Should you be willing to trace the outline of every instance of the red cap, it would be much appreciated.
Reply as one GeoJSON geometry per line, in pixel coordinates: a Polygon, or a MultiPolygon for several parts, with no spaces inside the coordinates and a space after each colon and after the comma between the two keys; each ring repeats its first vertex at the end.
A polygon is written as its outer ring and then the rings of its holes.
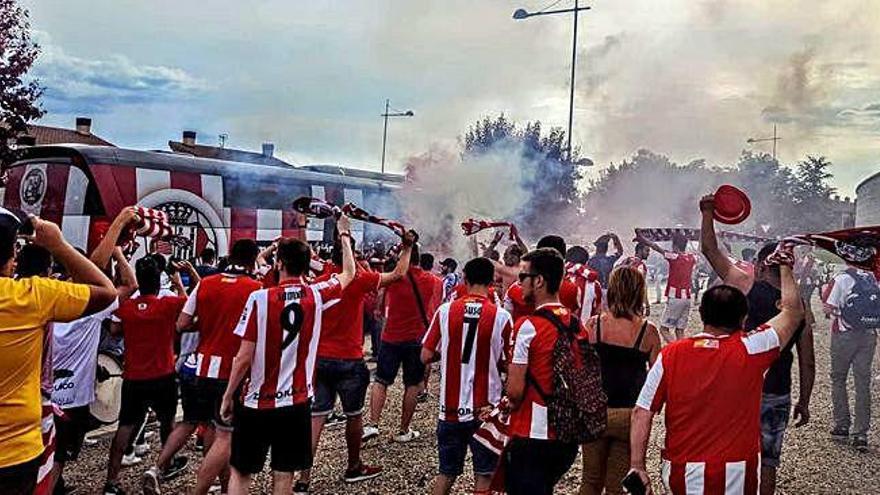
{"type": "Polygon", "coordinates": [[[750,201],[747,195],[739,189],[733,186],[725,184],[720,186],[714,194],[715,209],[714,210],[714,218],[721,223],[730,224],[738,224],[744,221],[749,216],[751,209],[750,201]]]}

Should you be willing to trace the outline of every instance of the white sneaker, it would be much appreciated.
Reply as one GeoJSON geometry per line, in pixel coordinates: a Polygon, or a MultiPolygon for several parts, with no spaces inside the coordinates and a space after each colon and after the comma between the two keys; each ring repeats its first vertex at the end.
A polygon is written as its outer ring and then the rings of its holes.
{"type": "Polygon", "coordinates": [[[84,445],[91,446],[97,445],[98,441],[98,440],[94,438],[89,436],[85,436],[83,441],[84,445]]]}
{"type": "Polygon", "coordinates": [[[420,437],[420,433],[416,430],[410,429],[405,433],[401,433],[397,435],[393,438],[394,441],[400,443],[408,443],[417,439],[420,437]]]}
{"type": "Polygon", "coordinates": [[[145,472],[142,477],[142,490],[145,495],[160,495],[161,491],[159,485],[159,471],[157,467],[153,466],[145,472]]]}
{"type": "Polygon", "coordinates": [[[148,441],[155,436],[156,432],[154,431],[146,431],[143,436],[145,441],[148,441]]]}
{"type": "Polygon", "coordinates": [[[134,455],[140,457],[144,457],[150,452],[151,446],[150,444],[146,442],[142,444],[135,444],[133,449],[134,451],[134,455]]]}
{"type": "Polygon", "coordinates": [[[124,455],[122,459],[121,464],[123,467],[127,467],[132,466],[138,464],[142,462],[142,458],[137,456],[135,453],[128,455],[124,455]]]}
{"type": "Polygon", "coordinates": [[[373,438],[378,437],[379,433],[379,429],[375,426],[368,425],[364,427],[362,437],[362,441],[366,441],[373,438]]]}

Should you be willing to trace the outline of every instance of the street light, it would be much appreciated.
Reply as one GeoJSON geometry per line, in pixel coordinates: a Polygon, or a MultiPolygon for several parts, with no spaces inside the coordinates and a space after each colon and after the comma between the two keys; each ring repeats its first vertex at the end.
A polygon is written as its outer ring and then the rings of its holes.
{"type": "Polygon", "coordinates": [[[571,142],[572,138],[572,131],[574,104],[575,78],[577,45],[578,12],[588,10],[592,7],[579,7],[579,0],[575,0],[575,4],[573,8],[567,9],[545,10],[534,12],[529,12],[521,8],[516,10],[513,14],[513,19],[518,20],[523,20],[530,17],[568,13],[573,13],[573,33],[572,58],[570,84],[570,99],[568,129],[567,156],[568,161],[571,161],[572,146],[571,142]]]}
{"type": "Polygon", "coordinates": [[[383,139],[381,165],[381,173],[383,173],[384,175],[386,150],[387,137],[388,117],[414,117],[414,112],[410,110],[404,111],[403,112],[399,111],[391,112],[390,100],[386,98],[385,112],[379,116],[385,117],[384,118],[383,139]]]}
{"type": "Polygon", "coordinates": [[[777,136],[777,126],[778,125],[774,124],[773,131],[773,136],[765,138],[750,138],[746,140],[746,143],[751,144],[762,142],[768,142],[772,141],[773,145],[772,152],[772,156],[775,162],[776,160],[777,142],[783,138],[777,136]]]}

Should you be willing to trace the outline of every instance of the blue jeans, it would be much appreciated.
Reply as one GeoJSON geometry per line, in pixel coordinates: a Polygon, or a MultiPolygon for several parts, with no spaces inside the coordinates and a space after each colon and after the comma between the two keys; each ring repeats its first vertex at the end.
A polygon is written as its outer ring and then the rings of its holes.
{"type": "Polygon", "coordinates": [[[364,361],[360,359],[353,360],[318,358],[316,364],[314,385],[315,389],[314,401],[312,407],[312,416],[326,416],[332,412],[338,394],[345,415],[351,417],[360,415],[363,410],[367,388],[369,383],[369,372],[364,361]]]}
{"type": "Polygon", "coordinates": [[[790,395],[763,394],[761,405],[761,430],[762,448],[761,463],[763,467],[770,467],[777,468],[780,464],[780,459],[784,435],[789,420],[791,409],[791,399],[790,395]]]}
{"type": "Polygon", "coordinates": [[[462,475],[466,454],[469,447],[471,449],[474,475],[489,475],[494,472],[498,461],[498,456],[474,439],[474,434],[481,424],[480,420],[475,420],[464,422],[454,422],[439,420],[437,428],[439,463],[439,472],[444,475],[451,476],[462,475]]]}

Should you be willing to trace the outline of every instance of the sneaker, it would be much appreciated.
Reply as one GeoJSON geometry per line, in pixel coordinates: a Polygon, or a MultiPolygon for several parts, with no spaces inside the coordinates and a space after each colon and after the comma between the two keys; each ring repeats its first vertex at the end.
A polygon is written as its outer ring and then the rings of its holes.
{"type": "Polygon", "coordinates": [[[325,428],[336,428],[341,426],[345,424],[347,419],[344,414],[333,411],[328,417],[325,423],[325,428]]]}
{"type": "Polygon", "coordinates": [[[156,432],[154,431],[145,431],[143,437],[145,441],[148,441],[156,435],[156,432]]]}
{"type": "Polygon", "coordinates": [[[84,445],[91,446],[97,445],[98,441],[98,440],[94,438],[89,436],[85,436],[83,441],[84,445]]]}
{"type": "Polygon", "coordinates": [[[222,489],[222,485],[218,482],[214,482],[216,483],[212,484],[208,491],[209,494],[214,493],[220,493],[222,489]]]}
{"type": "Polygon", "coordinates": [[[861,453],[865,453],[869,452],[867,437],[865,436],[854,436],[852,440],[852,445],[857,451],[861,453]]]}
{"type": "Polygon", "coordinates": [[[150,444],[145,442],[141,444],[135,444],[133,450],[135,455],[139,457],[145,457],[149,453],[151,448],[150,444]]]}
{"type": "Polygon", "coordinates": [[[145,495],[160,495],[161,491],[159,485],[159,471],[157,467],[153,466],[142,475],[142,490],[145,495]]]}
{"type": "Polygon", "coordinates": [[[104,484],[103,493],[105,495],[125,495],[126,493],[117,482],[109,482],[104,484]]]}
{"type": "Polygon", "coordinates": [[[122,467],[129,467],[138,464],[142,462],[142,458],[138,456],[134,453],[130,454],[123,455],[121,463],[122,467]]]}
{"type": "Polygon", "coordinates": [[[845,442],[849,440],[849,433],[848,429],[838,428],[834,428],[831,432],[831,436],[833,441],[840,442],[845,442]]]}
{"type": "Polygon", "coordinates": [[[372,466],[361,463],[356,469],[347,469],[344,476],[344,481],[347,483],[354,483],[371,479],[379,476],[382,472],[382,468],[377,466],[372,466]]]}
{"type": "Polygon", "coordinates": [[[168,467],[160,474],[160,481],[165,482],[173,479],[181,475],[185,471],[188,464],[188,458],[185,456],[176,456],[168,467]]]}
{"type": "Polygon", "coordinates": [[[366,441],[379,436],[379,430],[377,426],[366,425],[363,430],[362,441],[366,441]]]}
{"type": "Polygon", "coordinates": [[[294,484],[293,489],[293,495],[309,495],[310,493],[309,482],[301,481],[297,480],[294,484]]]}
{"type": "Polygon", "coordinates": [[[405,433],[400,433],[393,438],[395,442],[402,443],[408,443],[414,441],[420,437],[420,433],[416,430],[410,429],[405,433]]]}
{"type": "Polygon", "coordinates": [[[425,389],[417,395],[417,401],[420,403],[426,403],[430,399],[430,395],[426,388],[425,389]]]}
{"type": "Polygon", "coordinates": [[[197,436],[196,439],[195,446],[195,450],[198,452],[204,452],[205,445],[204,444],[204,438],[201,436],[197,436]]]}

